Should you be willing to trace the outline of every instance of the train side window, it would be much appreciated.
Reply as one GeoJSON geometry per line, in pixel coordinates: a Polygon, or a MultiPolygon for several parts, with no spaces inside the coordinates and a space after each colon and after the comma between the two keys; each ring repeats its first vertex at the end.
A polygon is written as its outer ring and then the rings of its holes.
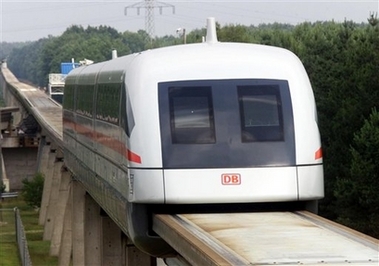
{"type": "Polygon", "coordinates": [[[238,86],[238,92],[240,111],[242,137],[242,142],[269,141],[284,141],[283,118],[282,111],[282,107],[279,86],[277,85],[255,85],[253,86],[238,86]]]}
{"type": "Polygon", "coordinates": [[[94,85],[81,85],[77,90],[77,97],[76,112],[79,114],[92,118],[93,116],[93,101],[94,89],[94,85]]]}
{"type": "Polygon", "coordinates": [[[171,129],[172,143],[177,144],[204,144],[215,143],[215,138],[214,119],[212,102],[211,91],[211,87],[171,87],[169,90],[169,103],[170,113],[171,129]]]}
{"type": "Polygon", "coordinates": [[[122,86],[121,99],[121,115],[120,120],[121,118],[121,125],[123,128],[127,136],[130,137],[133,129],[135,125],[135,123],[133,111],[130,100],[130,97],[124,85],[122,86]]]}
{"type": "Polygon", "coordinates": [[[65,85],[65,95],[64,99],[63,104],[64,109],[72,111],[74,110],[74,95],[75,85],[73,84],[69,84],[71,85],[65,85]]]}
{"type": "Polygon", "coordinates": [[[110,123],[117,124],[119,123],[119,112],[120,104],[121,88],[121,84],[117,83],[109,83],[105,84],[99,84],[98,86],[96,104],[96,119],[102,120],[110,123]]]}

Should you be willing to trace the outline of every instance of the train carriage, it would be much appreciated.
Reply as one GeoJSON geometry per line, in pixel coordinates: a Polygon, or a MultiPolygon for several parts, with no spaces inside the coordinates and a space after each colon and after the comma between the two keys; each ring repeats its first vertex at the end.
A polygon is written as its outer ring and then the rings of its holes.
{"type": "Polygon", "coordinates": [[[150,230],[149,215],[157,206],[262,203],[273,202],[296,202],[313,203],[324,196],[321,143],[317,122],[316,106],[310,82],[301,62],[292,52],[281,48],[251,44],[217,42],[214,19],[209,19],[206,42],[155,49],[71,70],[66,80],[63,106],[65,158],[67,165],[77,178],[139,248],[155,256],[170,252],[150,230]]]}

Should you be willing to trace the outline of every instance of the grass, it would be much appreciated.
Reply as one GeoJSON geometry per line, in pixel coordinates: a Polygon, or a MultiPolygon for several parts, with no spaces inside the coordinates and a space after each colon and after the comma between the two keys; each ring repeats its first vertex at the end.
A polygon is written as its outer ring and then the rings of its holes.
{"type": "MultiPolygon", "coordinates": [[[[18,251],[16,242],[14,213],[13,209],[2,209],[0,212],[0,266],[15,265],[20,265],[20,261],[18,255],[18,251]]],[[[4,203],[0,208],[5,208],[4,203]]]]}
{"type": "Polygon", "coordinates": [[[16,242],[15,229],[14,207],[17,207],[20,211],[22,221],[26,234],[27,241],[32,263],[35,266],[52,266],[58,264],[58,258],[49,256],[50,245],[50,241],[43,241],[43,226],[38,224],[39,214],[25,203],[19,195],[19,198],[6,199],[0,203],[0,229],[0,266],[10,266],[21,265],[18,253],[18,250],[16,242]]]}

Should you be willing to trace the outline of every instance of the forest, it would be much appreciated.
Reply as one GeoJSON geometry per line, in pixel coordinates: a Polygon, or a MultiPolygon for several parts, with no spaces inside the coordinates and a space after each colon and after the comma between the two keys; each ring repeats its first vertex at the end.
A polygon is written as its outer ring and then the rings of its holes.
{"type": "MultiPolygon", "coordinates": [[[[291,50],[301,59],[309,75],[317,102],[318,118],[322,139],[324,162],[325,188],[325,198],[320,201],[319,214],[323,216],[375,237],[379,239],[379,26],[377,16],[371,15],[366,23],[357,24],[351,21],[337,22],[332,21],[306,22],[297,25],[281,24],[276,23],[246,26],[232,24],[223,26],[217,25],[218,39],[223,42],[241,42],[277,46],[291,50]]],[[[130,32],[120,32],[108,26],[90,27],[85,28],[74,25],[67,29],[62,35],[57,37],[49,36],[33,42],[21,43],[0,43],[0,59],[6,58],[9,68],[19,79],[29,81],[37,86],[46,87],[48,73],[60,73],[60,62],[70,62],[73,57],[77,62],[85,58],[98,62],[110,59],[112,50],[116,48],[119,56],[159,47],[173,45],[180,45],[184,42],[182,36],[166,36],[150,39],[146,31],[130,32]]],[[[190,43],[200,42],[205,34],[205,29],[197,29],[188,33],[186,40],[190,43]]]]}

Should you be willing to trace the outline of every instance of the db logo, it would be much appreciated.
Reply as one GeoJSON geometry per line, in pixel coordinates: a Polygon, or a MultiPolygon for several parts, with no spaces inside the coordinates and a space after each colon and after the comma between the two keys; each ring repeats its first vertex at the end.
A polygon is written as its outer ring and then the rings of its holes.
{"type": "Polygon", "coordinates": [[[240,185],[241,183],[241,175],[239,174],[222,174],[221,178],[222,180],[222,184],[225,185],[240,185]]]}

